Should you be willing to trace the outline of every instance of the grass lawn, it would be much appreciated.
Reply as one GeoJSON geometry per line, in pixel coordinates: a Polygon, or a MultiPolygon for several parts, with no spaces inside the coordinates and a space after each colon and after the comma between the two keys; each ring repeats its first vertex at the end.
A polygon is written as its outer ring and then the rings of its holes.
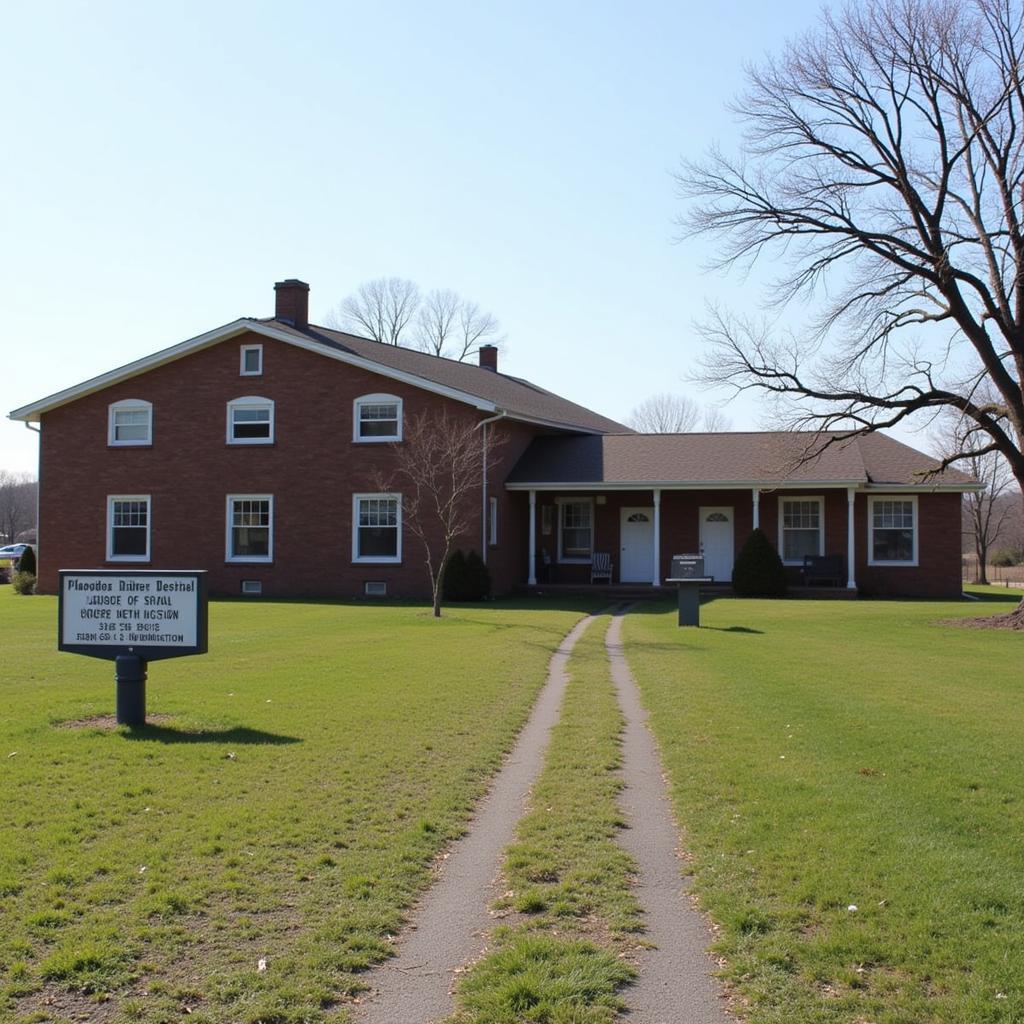
{"type": "Polygon", "coordinates": [[[719,945],[751,1023],[974,1024],[1024,1021],[1024,638],[1019,632],[963,629],[942,625],[936,620],[1013,610],[1015,593],[989,587],[976,603],[760,601],[716,600],[702,607],[702,629],[677,629],[675,609],[663,604],[638,607],[626,620],[626,649],[661,745],[703,904],[723,927],[719,945]]]}
{"type": "Polygon", "coordinates": [[[509,890],[498,906],[523,915],[517,925],[500,928],[492,938],[492,950],[464,977],[457,996],[460,1009],[450,1024],[512,1024],[522,1021],[568,1024],[607,1024],[621,1005],[617,992],[634,974],[618,954],[636,943],[641,924],[639,908],[628,886],[637,866],[615,841],[623,822],[616,800],[622,784],[618,771],[621,761],[620,740],[623,723],[610,675],[603,641],[611,616],[598,616],[575,647],[568,664],[570,679],[542,772],[532,791],[529,811],[517,827],[516,840],[505,854],[504,877],[509,890]]]}
{"type": "Polygon", "coordinates": [[[0,592],[2,634],[0,754],[0,1019],[16,1021],[73,1020],[273,1022],[314,1021],[339,1012],[338,1001],[359,987],[358,969],[387,955],[406,906],[427,881],[438,848],[459,833],[469,810],[513,739],[544,679],[550,654],[581,613],[569,604],[492,605],[451,610],[438,622],[423,607],[316,603],[228,602],[211,604],[210,655],[151,664],[147,712],[161,721],[139,732],[61,725],[114,711],[113,664],[55,652],[56,600],[18,597],[5,587],[0,592]]]}

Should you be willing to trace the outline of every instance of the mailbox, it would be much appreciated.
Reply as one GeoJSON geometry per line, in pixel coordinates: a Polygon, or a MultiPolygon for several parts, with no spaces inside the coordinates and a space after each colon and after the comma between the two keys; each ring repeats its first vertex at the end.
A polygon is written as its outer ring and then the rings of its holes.
{"type": "Polygon", "coordinates": [[[704,564],[704,557],[699,554],[684,554],[672,556],[671,576],[672,580],[689,579],[705,579],[704,564]]]}

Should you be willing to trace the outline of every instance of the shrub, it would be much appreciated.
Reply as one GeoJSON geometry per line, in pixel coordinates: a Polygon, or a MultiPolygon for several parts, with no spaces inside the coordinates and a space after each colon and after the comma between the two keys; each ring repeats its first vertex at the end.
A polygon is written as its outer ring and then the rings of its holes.
{"type": "Polygon", "coordinates": [[[491,587],[489,572],[481,557],[474,551],[470,551],[468,555],[457,549],[451,556],[446,566],[443,581],[443,594],[445,601],[470,602],[483,600],[489,596],[491,587]]]}
{"type": "Polygon", "coordinates": [[[35,576],[37,572],[37,566],[35,553],[32,547],[27,547],[21,556],[17,564],[17,570],[22,573],[26,573],[35,576]]]}
{"type": "Polygon", "coordinates": [[[786,594],[788,583],[786,573],[779,555],[763,531],[759,528],[753,531],[736,558],[733,573],[733,588],[736,595],[750,597],[780,597],[786,594]]]}
{"type": "Polygon", "coordinates": [[[1010,567],[1021,563],[1024,552],[1008,548],[996,550],[991,556],[989,561],[992,566],[999,567],[1010,567]]]}
{"type": "Polygon", "coordinates": [[[36,575],[32,573],[20,571],[16,571],[11,575],[11,580],[15,593],[23,595],[32,595],[35,591],[36,579],[36,575]]]}

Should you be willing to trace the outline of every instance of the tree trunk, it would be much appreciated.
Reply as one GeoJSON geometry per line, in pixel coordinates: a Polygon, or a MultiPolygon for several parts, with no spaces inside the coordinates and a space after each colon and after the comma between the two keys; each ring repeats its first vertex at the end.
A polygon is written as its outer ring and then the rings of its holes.
{"type": "Polygon", "coordinates": [[[976,583],[984,585],[988,585],[987,570],[987,546],[982,540],[980,535],[976,535],[976,555],[978,562],[976,577],[976,583]]]}

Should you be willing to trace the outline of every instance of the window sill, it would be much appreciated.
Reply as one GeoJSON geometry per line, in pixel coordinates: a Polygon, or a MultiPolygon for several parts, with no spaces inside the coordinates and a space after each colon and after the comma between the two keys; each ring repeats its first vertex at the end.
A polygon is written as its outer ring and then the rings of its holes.
{"type": "Polygon", "coordinates": [[[891,568],[915,568],[919,567],[919,561],[881,561],[867,560],[868,567],[891,568]]]}
{"type": "Polygon", "coordinates": [[[235,565],[273,565],[273,558],[261,558],[255,557],[251,558],[241,557],[236,558],[227,558],[224,563],[226,566],[235,565]]]}
{"type": "Polygon", "coordinates": [[[557,559],[557,564],[566,565],[578,564],[579,565],[588,565],[592,564],[592,557],[580,558],[563,558],[565,557],[557,559]]]}
{"type": "Polygon", "coordinates": [[[116,449],[125,448],[153,448],[153,441],[146,441],[144,442],[108,442],[108,448],[116,449]]]}
{"type": "Polygon", "coordinates": [[[389,443],[401,443],[403,439],[399,436],[392,437],[353,438],[352,445],[376,444],[389,443]]]}
{"type": "Polygon", "coordinates": [[[402,565],[402,558],[374,557],[366,557],[364,558],[353,558],[351,564],[356,565],[402,565]]]}
{"type": "Polygon", "coordinates": [[[271,447],[277,443],[273,440],[228,440],[225,447],[271,447]]]}
{"type": "Polygon", "coordinates": [[[119,556],[110,556],[105,559],[106,563],[119,565],[130,564],[142,565],[151,563],[151,557],[119,556]]]}

